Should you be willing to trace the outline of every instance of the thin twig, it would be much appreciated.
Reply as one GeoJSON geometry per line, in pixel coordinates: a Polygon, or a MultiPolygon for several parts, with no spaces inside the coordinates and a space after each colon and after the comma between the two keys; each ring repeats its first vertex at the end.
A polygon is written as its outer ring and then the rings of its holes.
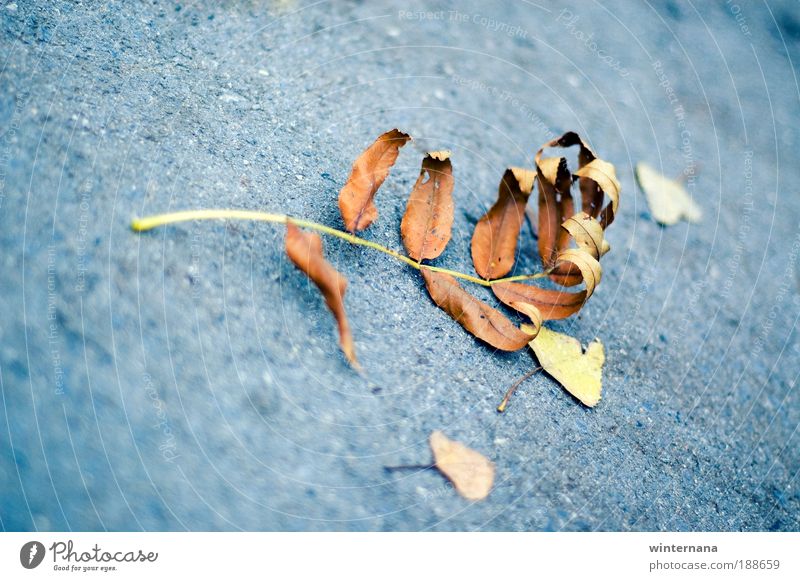
{"type": "Polygon", "coordinates": [[[508,404],[511,397],[518,387],[525,381],[530,378],[535,374],[543,368],[537,367],[513,383],[506,393],[501,402],[497,407],[497,411],[500,413],[504,412],[508,404]]]}
{"type": "Polygon", "coordinates": [[[425,470],[430,469],[435,467],[435,464],[423,465],[407,465],[385,466],[383,467],[385,471],[406,470],[425,470]]]}

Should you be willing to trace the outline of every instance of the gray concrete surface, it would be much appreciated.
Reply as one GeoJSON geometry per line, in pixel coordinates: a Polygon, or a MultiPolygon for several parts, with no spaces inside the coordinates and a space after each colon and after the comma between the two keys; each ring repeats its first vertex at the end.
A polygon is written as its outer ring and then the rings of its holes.
{"type": "MultiPolygon", "coordinates": [[[[800,14],[797,3],[547,3],[299,2],[3,2],[0,18],[0,528],[10,530],[799,530],[798,275],[800,236],[798,85],[800,14]],[[580,317],[552,325],[586,341],[599,336],[607,348],[603,402],[585,410],[548,377],[539,376],[522,387],[503,417],[494,410],[506,386],[535,364],[531,353],[499,354],[474,340],[430,302],[416,272],[366,250],[328,240],[327,255],[351,280],[347,302],[365,377],[352,373],[337,348],[334,326],[318,295],[282,255],[282,231],[268,224],[185,223],[138,237],[127,228],[132,216],[187,208],[228,207],[281,211],[339,226],[336,196],[357,153],[380,132],[396,126],[415,135],[379,196],[380,219],[364,236],[399,249],[399,221],[423,151],[432,147],[453,149],[457,202],[454,239],[437,264],[468,271],[471,227],[492,201],[504,166],[530,163],[538,145],[565,130],[579,130],[605,159],[615,162],[624,189],[621,215],[608,234],[614,250],[604,258],[605,279],[580,317]],[[497,489],[482,503],[465,502],[434,471],[385,471],[383,466],[429,462],[426,437],[437,428],[489,455],[497,464],[497,489]],[[633,165],[643,159],[672,175],[697,169],[691,190],[705,213],[702,224],[661,228],[653,222],[633,178],[633,165]]],[[[518,272],[537,270],[533,237],[525,235],[518,272]]]]}

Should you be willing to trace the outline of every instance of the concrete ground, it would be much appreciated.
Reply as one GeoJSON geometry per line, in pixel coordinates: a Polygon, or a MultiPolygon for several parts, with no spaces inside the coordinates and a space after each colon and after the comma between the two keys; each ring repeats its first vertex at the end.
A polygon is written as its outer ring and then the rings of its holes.
{"type": "MultiPolygon", "coordinates": [[[[1,0],[0,24],[0,528],[11,530],[800,530],[799,306],[800,195],[797,62],[800,58],[800,10],[796,2],[576,2],[399,2],[86,2],[1,0]],[[416,272],[366,248],[326,239],[326,255],[350,280],[347,303],[365,376],[350,371],[338,349],[334,324],[318,295],[282,253],[282,229],[269,224],[192,222],[136,236],[127,225],[137,215],[191,208],[230,207],[284,212],[341,227],[335,198],[356,155],[380,133],[396,126],[414,135],[377,199],[381,217],[364,237],[400,249],[399,222],[424,150],[453,150],[456,209],[454,238],[437,264],[470,272],[469,239],[474,223],[493,201],[505,166],[531,164],[537,146],[566,130],[577,130],[617,169],[623,188],[622,212],[608,234],[613,250],[604,259],[604,280],[580,316],[551,325],[586,342],[598,336],[606,346],[603,401],[594,409],[585,409],[545,375],[522,386],[504,416],[494,411],[507,385],[536,365],[531,352],[496,353],[470,336],[431,303],[416,272]],[[481,503],[463,501],[433,470],[385,471],[384,466],[430,463],[427,435],[436,428],[492,457],[497,467],[496,489],[481,503]],[[660,227],[653,221],[632,174],[637,161],[648,161],[668,175],[696,172],[689,189],[705,213],[701,224],[660,227]]],[[[525,231],[517,273],[538,270],[534,238],[525,231]]]]}

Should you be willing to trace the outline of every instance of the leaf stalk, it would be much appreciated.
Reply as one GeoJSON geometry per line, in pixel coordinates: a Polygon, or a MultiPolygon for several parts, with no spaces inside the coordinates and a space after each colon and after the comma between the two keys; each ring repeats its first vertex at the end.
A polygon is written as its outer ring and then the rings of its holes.
{"type": "Polygon", "coordinates": [[[548,276],[550,269],[541,273],[520,275],[492,280],[485,280],[462,272],[420,263],[390,248],[354,235],[313,221],[291,217],[285,214],[233,209],[202,209],[160,214],[132,219],[131,228],[137,232],[144,232],[166,225],[189,221],[208,220],[242,220],[285,224],[291,222],[297,226],[339,238],[353,244],[370,248],[388,255],[418,270],[424,269],[445,274],[486,287],[502,283],[538,279],[548,276]]]}

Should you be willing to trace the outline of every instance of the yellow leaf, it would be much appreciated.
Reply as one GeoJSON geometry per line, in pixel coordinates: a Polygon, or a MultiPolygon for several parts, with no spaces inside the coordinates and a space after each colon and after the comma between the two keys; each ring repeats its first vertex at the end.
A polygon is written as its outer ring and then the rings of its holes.
{"type": "Polygon", "coordinates": [[[436,467],[452,482],[456,490],[460,495],[469,500],[482,500],[488,495],[492,488],[495,470],[493,463],[477,451],[471,449],[456,441],[451,440],[441,432],[437,430],[430,435],[430,444],[434,457],[436,467]]]}
{"type": "Polygon", "coordinates": [[[573,236],[578,247],[592,255],[596,259],[598,259],[610,250],[610,246],[604,237],[604,232],[600,223],[594,218],[583,212],[579,212],[565,221],[561,226],[573,236]]]}
{"type": "Polygon", "coordinates": [[[621,187],[616,175],[614,165],[600,159],[594,159],[577,170],[574,174],[582,178],[587,178],[593,181],[597,184],[601,191],[608,195],[611,201],[611,216],[615,215],[618,209],[621,187]]]}
{"type": "Polygon", "coordinates": [[[543,319],[540,310],[534,305],[523,302],[513,302],[510,306],[516,310],[528,316],[531,321],[531,325],[524,324],[519,328],[524,332],[534,338],[542,327],[542,323],[543,319]]]}
{"type": "Polygon", "coordinates": [[[593,407],[600,401],[602,388],[602,367],[605,360],[603,344],[598,340],[593,340],[584,353],[579,341],[572,337],[542,327],[535,339],[529,343],[543,369],[555,379],[568,391],[586,406],[593,407]]]}
{"type": "Polygon", "coordinates": [[[638,183],[645,194],[653,218],[662,225],[674,225],[682,218],[689,222],[699,222],[702,215],[701,209],[692,199],[681,183],[667,178],[645,163],[641,162],[636,165],[636,175],[638,183]]]}
{"type": "Polygon", "coordinates": [[[586,300],[592,295],[596,287],[600,283],[602,276],[602,269],[598,261],[587,252],[578,248],[571,248],[561,252],[558,256],[556,263],[557,266],[563,263],[569,263],[573,264],[579,269],[581,276],[586,288],[586,300]]]}

